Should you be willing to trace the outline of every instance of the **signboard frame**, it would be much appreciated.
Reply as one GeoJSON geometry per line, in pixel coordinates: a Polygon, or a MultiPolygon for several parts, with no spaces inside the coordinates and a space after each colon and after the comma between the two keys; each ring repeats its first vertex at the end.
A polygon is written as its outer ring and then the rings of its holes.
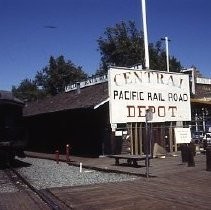
{"type": "Polygon", "coordinates": [[[137,70],[119,67],[111,67],[108,71],[109,97],[109,101],[110,123],[118,123],[141,122],[145,122],[146,114],[146,110],[151,109],[153,113],[153,118],[151,122],[180,121],[191,121],[190,93],[189,76],[185,74],[159,71],[153,70],[137,70]]]}

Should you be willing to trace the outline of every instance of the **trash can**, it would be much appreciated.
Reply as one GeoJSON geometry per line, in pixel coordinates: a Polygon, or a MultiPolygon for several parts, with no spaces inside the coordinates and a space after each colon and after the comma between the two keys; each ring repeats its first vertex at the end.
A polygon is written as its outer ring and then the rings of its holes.
{"type": "Polygon", "coordinates": [[[187,144],[182,144],[181,147],[181,152],[182,162],[187,162],[188,160],[188,148],[187,144]]]}
{"type": "Polygon", "coordinates": [[[194,156],[196,156],[196,145],[192,142],[190,142],[189,145],[189,147],[194,156]]]}
{"type": "Polygon", "coordinates": [[[207,171],[211,171],[211,147],[207,147],[206,150],[206,169],[207,171]]]}
{"type": "Polygon", "coordinates": [[[192,143],[190,143],[188,147],[188,167],[194,167],[195,165],[194,157],[196,152],[195,147],[196,146],[192,143]]]}

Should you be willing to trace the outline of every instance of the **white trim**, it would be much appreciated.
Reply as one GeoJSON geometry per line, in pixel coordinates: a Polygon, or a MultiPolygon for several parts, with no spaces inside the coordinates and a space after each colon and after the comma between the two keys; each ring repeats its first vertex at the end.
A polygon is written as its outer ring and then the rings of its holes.
{"type": "Polygon", "coordinates": [[[110,99],[108,97],[107,99],[98,104],[94,106],[94,109],[96,109],[103,105],[107,102],[109,102],[110,99]]]}
{"type": "Polygon", "coordinates": [[[210,85],[211,83],[211,79],[209,78],[205,78],[197,77],[196,79],[196,83],[199,84],[206,84],[210,85]]]}
{"type": "Polygon", "coordinates": [[[71,85],[67,85],[65,88],[65,92],[70,92],[68,91],[76,90],[77,88],[77,84],[80,84],[80,88],[82,88],[94,85],[101,83],[107,82],[108,81],[107,76],[108,75],[101,75],[103,76],[95,77],[91,77],[86,80],[79,83],[75,83],[71,85]]]}

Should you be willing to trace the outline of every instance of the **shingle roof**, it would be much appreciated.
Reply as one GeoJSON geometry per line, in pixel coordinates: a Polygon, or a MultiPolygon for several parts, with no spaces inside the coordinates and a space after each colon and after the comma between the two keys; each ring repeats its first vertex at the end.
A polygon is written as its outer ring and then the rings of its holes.
{"type": "Polygon", "coordinates": [[[93,108],[104,101],[108,98],[108,82],[98,84],[83,88],[80,89],[80,93],[77,93],[77,90],[73,90],[69,92],[63,93],[57,95],[33,102],[27,103],[25,107],[24,106],[23,115],[26,116],[30,116],[42,114],[46,113],[55,112],[66,110],[76,109],[93,108]]]}
{"type": "MultiPolygon", "coordinates": [[[[59,94],[55,96],[48,97],[44,99],[33,102],[27,103],[24,108],[23,111],[24,116],[30,116],[42,114],[67,110],[78,109],[83,109],[90,108],[92,109],[97,107],[104,103],[108,98],[108,82],[104,82],[102,83],[93,85],[86,87],[80,89],[80,93],[77,93],[77,90],[73,90],[68,92],[59,94]]],[[[206,92],[204,95],[201,92],[200,94],[196,94],[191,100],[192,103],[198,103],[211,104],[211,100],[206,97],[208,99],[206,100],[204,99],[205,95],[207,96],[206,92]],[[202,97],[204,100],[201,100],[202,97]]],[[[209,95],[210,97],[210,92],[209,95]]]]}
{"type": "Polygon", "coordinates": [[[0,104],[14,104],[23,106],[24,104],[24,102],[15,97],[14,96],[12,92],[10,91],[0,90],[0,104]]]}

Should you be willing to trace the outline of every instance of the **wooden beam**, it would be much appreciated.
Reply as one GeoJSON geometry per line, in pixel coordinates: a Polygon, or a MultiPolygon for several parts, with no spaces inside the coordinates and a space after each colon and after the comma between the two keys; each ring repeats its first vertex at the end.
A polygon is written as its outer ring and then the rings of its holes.
{"type": "Polygon", "coordinates": [[[134,141],[135,145],[135,155],[138,155],[138,129],[137,122],[135,124],[134,131],[134,135],[135,135],[134,139],[135,143],[134,141]]]}
{"type": "Polygon", "coordinates": [[[139,154],[142,155],[143,153],[143,142],[142,129],[142,123],[140,123],[139,128],[139,154]]]}
{"type": "Polygon", "coordinates": [[[131,150],[131,154],[133,155],[134,154],[134,150],[133,137],[133,130],[132,123],[130,123],[130,136],[131,150]]]}

